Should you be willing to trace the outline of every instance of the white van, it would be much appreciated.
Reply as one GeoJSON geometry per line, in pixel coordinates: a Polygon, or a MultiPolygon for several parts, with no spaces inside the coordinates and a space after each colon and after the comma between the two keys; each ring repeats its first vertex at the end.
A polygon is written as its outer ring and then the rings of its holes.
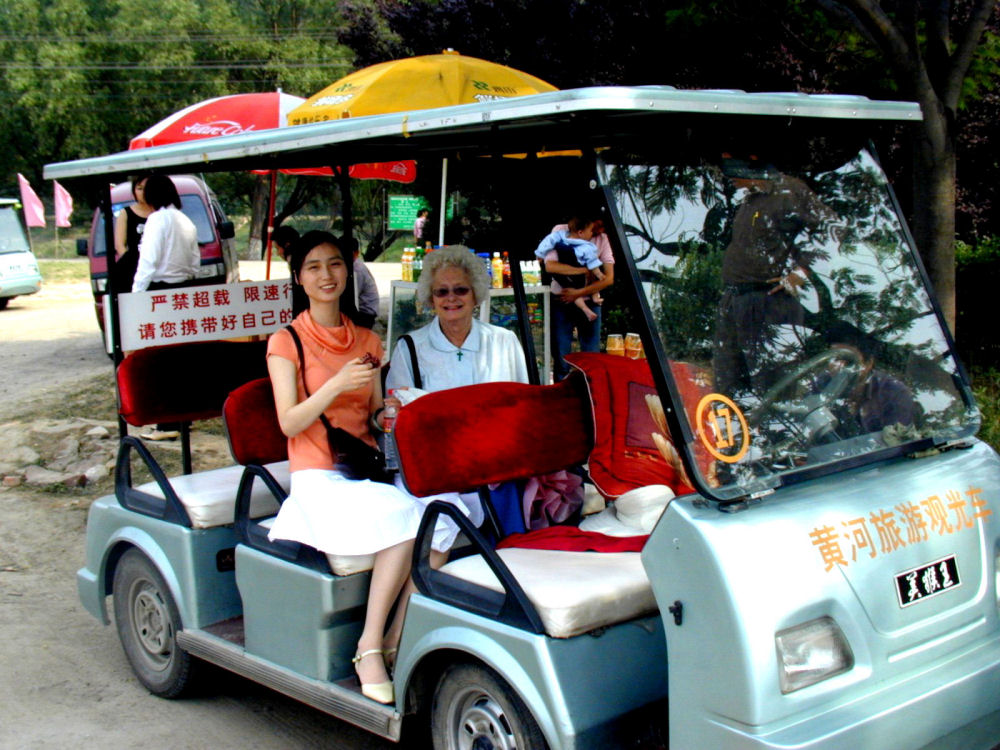
{"type": "Polygon", "coordinates": [[[0,198],[0,310],[5,309],[10,299],[17,296],[37,293],[40,289],[42,281],[36,258],[31,251],[21,218],[18,213],[21,205],[17,199],[0,198]]]}

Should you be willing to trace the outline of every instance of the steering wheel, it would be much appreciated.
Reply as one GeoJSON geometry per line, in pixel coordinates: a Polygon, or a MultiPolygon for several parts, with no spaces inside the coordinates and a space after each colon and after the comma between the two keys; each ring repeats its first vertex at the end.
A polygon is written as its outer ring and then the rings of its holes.
{"type": "Polygon", "coordinates": [[[862,356],[857,350],[847,347],[834,347],[807,360],[769,389],[748,419],[750,426],[760,425],[772,413],[783,418],[798,435],[794,442],[799,442],[804,449],[810,445],[836,439],[836,429],[840,422],[829,406],[856,385],[864,367],[862,356]],[[784,402],[780,398],[785,391],[808,377],[829,369],[829,363],[835,360],[842,360],[845,364],[834,372],[821,390],[809,394],[793,402],[784,402]]]}

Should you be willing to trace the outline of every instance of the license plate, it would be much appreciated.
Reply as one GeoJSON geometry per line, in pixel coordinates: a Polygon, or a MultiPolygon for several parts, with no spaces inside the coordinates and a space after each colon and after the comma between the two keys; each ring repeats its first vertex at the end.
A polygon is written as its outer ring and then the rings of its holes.
{"type": "Polygon", "coordinates": [[[904,608],[942,593],[961,585],[955,556],[951,555],[936,561],[896,575],[895,580],[896,591],[900,606],[904,608]]]}

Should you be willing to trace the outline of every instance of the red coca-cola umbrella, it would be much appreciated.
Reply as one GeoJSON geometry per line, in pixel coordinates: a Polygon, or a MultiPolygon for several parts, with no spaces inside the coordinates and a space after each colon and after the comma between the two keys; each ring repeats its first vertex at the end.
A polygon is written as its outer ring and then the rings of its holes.
{"type": "Polygon", "coordinates": [[[204,138],[237,134],[285,126],[288,112],[303,102],[302,98],[279,92],[262,93],[240,94],[218,97],[199,102],[172,114],[131,139],[129,146],[130,150],[189,141],[204,138]]]}
{"type": "MultiPolygon", "coordinates": [[[[272,92],[229,95],[206,100],[187,107],[167,117],[130,140],[130,150],[214,137],[237,134],[286,126],[288,113],[305,102],[304,98],[278,91],[272,92]]],[[[415,178],[415,163],[410,161],[351,165],[349,176],[360,179],[382,179],[411,183],[415,178]]],[[[332,171],[327,167],[280,170],[286,174],[332,176],[332,171]]]]}
{"type": "MultiPolygon", "coordinates": [[[[269,92],[229,95],[206,100],[192,105],[172,114],[131,139],[128,150],[159,146],[207,138],[238,134],[287,126],[287,113],[306,102],[303,98],[277,91],[269,92]]],[[[414,181],[416,174],[416,164],[412,161],[354,164],[349,167],[348,176],[358,179],[381,179],[407,183],[414,181]]],[[[295,175],[334,176],[329,166],[281,169],[282,173],[295,175]]],[[[259,170],[258,174],[271,174],[271,200],[270,213],[273,220],[275,192],[275,176],[273,172],[259,170]]],[[[271,243],[269,229],[266,256],[268,261],[266,275],[270,276],[271,243]]]]}

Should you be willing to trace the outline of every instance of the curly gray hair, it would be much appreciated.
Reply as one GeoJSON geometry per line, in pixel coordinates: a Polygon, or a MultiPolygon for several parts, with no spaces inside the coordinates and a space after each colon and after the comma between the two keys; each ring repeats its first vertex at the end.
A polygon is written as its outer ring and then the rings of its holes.
{"type": "Polygon", "coordinates": [[[424,259],[422,272],[417,287],[417,299],[420,305],[430,308],[434,277],[442,268],[453,267],[465,271],[473,291],[476,306],[484,301],[489,293],[490,284],[483,259],[474,254],[468,247],[461,245],[450,245],[442,247],[427,254],[424,259]]]}

